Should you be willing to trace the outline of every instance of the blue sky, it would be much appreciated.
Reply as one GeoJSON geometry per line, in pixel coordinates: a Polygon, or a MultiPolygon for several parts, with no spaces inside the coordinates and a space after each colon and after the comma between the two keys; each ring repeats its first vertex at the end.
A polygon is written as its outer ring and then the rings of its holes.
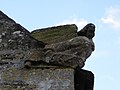
{"type": "Polygon", "coordinates": [[[94,41],[96,46],[96,50],[93,53],[87,60],[84,69],[91,70],[95,75],[95,83],[94,90],[118,90],[120,89],[119,85],[120,81],[120,69],[119,71],[120,65],[120,53],[119,55],[120,47],[120,0],[69,0],[1,0],[0,3],[0,9],[10,17],[30,31],[41,28],[53,26],[55,25],[68,24],[74,23],[75,24],[79,27],[79,30],[83,27],[88,23],[91,22],[95,24],[96,26],[96,36],[94,37],[94,41]]]}

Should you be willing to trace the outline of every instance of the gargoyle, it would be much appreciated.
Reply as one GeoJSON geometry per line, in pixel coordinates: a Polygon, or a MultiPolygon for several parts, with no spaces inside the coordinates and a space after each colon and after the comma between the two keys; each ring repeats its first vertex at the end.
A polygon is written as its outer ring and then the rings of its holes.
{"type": "Polygon", "coordinates": [[[58,43],[54,43],[46,46],[45,48],[37,50],[31,50],[31,54],[29,56],[28,60],[25,61],[25,67],[31,67],[32,64],[30,64],[34,61],[44,62],[51,65],[65,66],[67,67],[76,68],[78,66],[82,68],[83,67],[86,60],[91,54],[94,50],[94,44],[92,40],[93,36],[94,38],[95,32],[95,25],[91,23],[90,23],[86,25],[83,29],[78,32],[77,33],[78,36],[75,37],[69,40],[63,41],[58,43]]]}

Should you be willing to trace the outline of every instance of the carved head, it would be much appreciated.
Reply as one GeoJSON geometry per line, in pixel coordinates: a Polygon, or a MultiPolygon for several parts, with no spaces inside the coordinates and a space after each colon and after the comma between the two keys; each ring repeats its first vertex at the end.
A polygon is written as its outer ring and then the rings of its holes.
{"type": "Polygon", "coordinates": [[[95,25],[91,23],[88,24],[76,34],[78,34],[78,36],[85,36],[89,38],[90,39],[92,39],[95,35],[95,25]]]}

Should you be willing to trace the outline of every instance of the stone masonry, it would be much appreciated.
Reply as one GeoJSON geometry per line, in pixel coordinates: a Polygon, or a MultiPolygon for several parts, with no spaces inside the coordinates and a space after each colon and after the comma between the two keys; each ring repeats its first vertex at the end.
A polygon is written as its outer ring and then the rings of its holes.
{"type": "Polygon", "coordinates": [[[30,32],[10,18],[1,11],[0,12],[0,90],[74,90],[74,68],[79,65],[82,68],[84,65],[84,63],[89,56],[91,55],[92,51],[93,42],[86,37],[82,36],[78,37],[77,34],[77,27],[75,24],[59,26],[35,30],[30,33],[30,32]],[[26,69],[25,65],[27,61],[28,66],[26,69]]]}

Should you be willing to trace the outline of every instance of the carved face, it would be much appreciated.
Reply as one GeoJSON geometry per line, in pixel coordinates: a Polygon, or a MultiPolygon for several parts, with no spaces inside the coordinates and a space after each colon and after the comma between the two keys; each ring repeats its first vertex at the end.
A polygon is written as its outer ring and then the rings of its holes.
{"type": "Polygon", "coordinates": [[[87,33],[86,31],[86,36],[90,39],[92,39],[95,35],[95,25],[91,24],[88,28],[87,33]]]}

